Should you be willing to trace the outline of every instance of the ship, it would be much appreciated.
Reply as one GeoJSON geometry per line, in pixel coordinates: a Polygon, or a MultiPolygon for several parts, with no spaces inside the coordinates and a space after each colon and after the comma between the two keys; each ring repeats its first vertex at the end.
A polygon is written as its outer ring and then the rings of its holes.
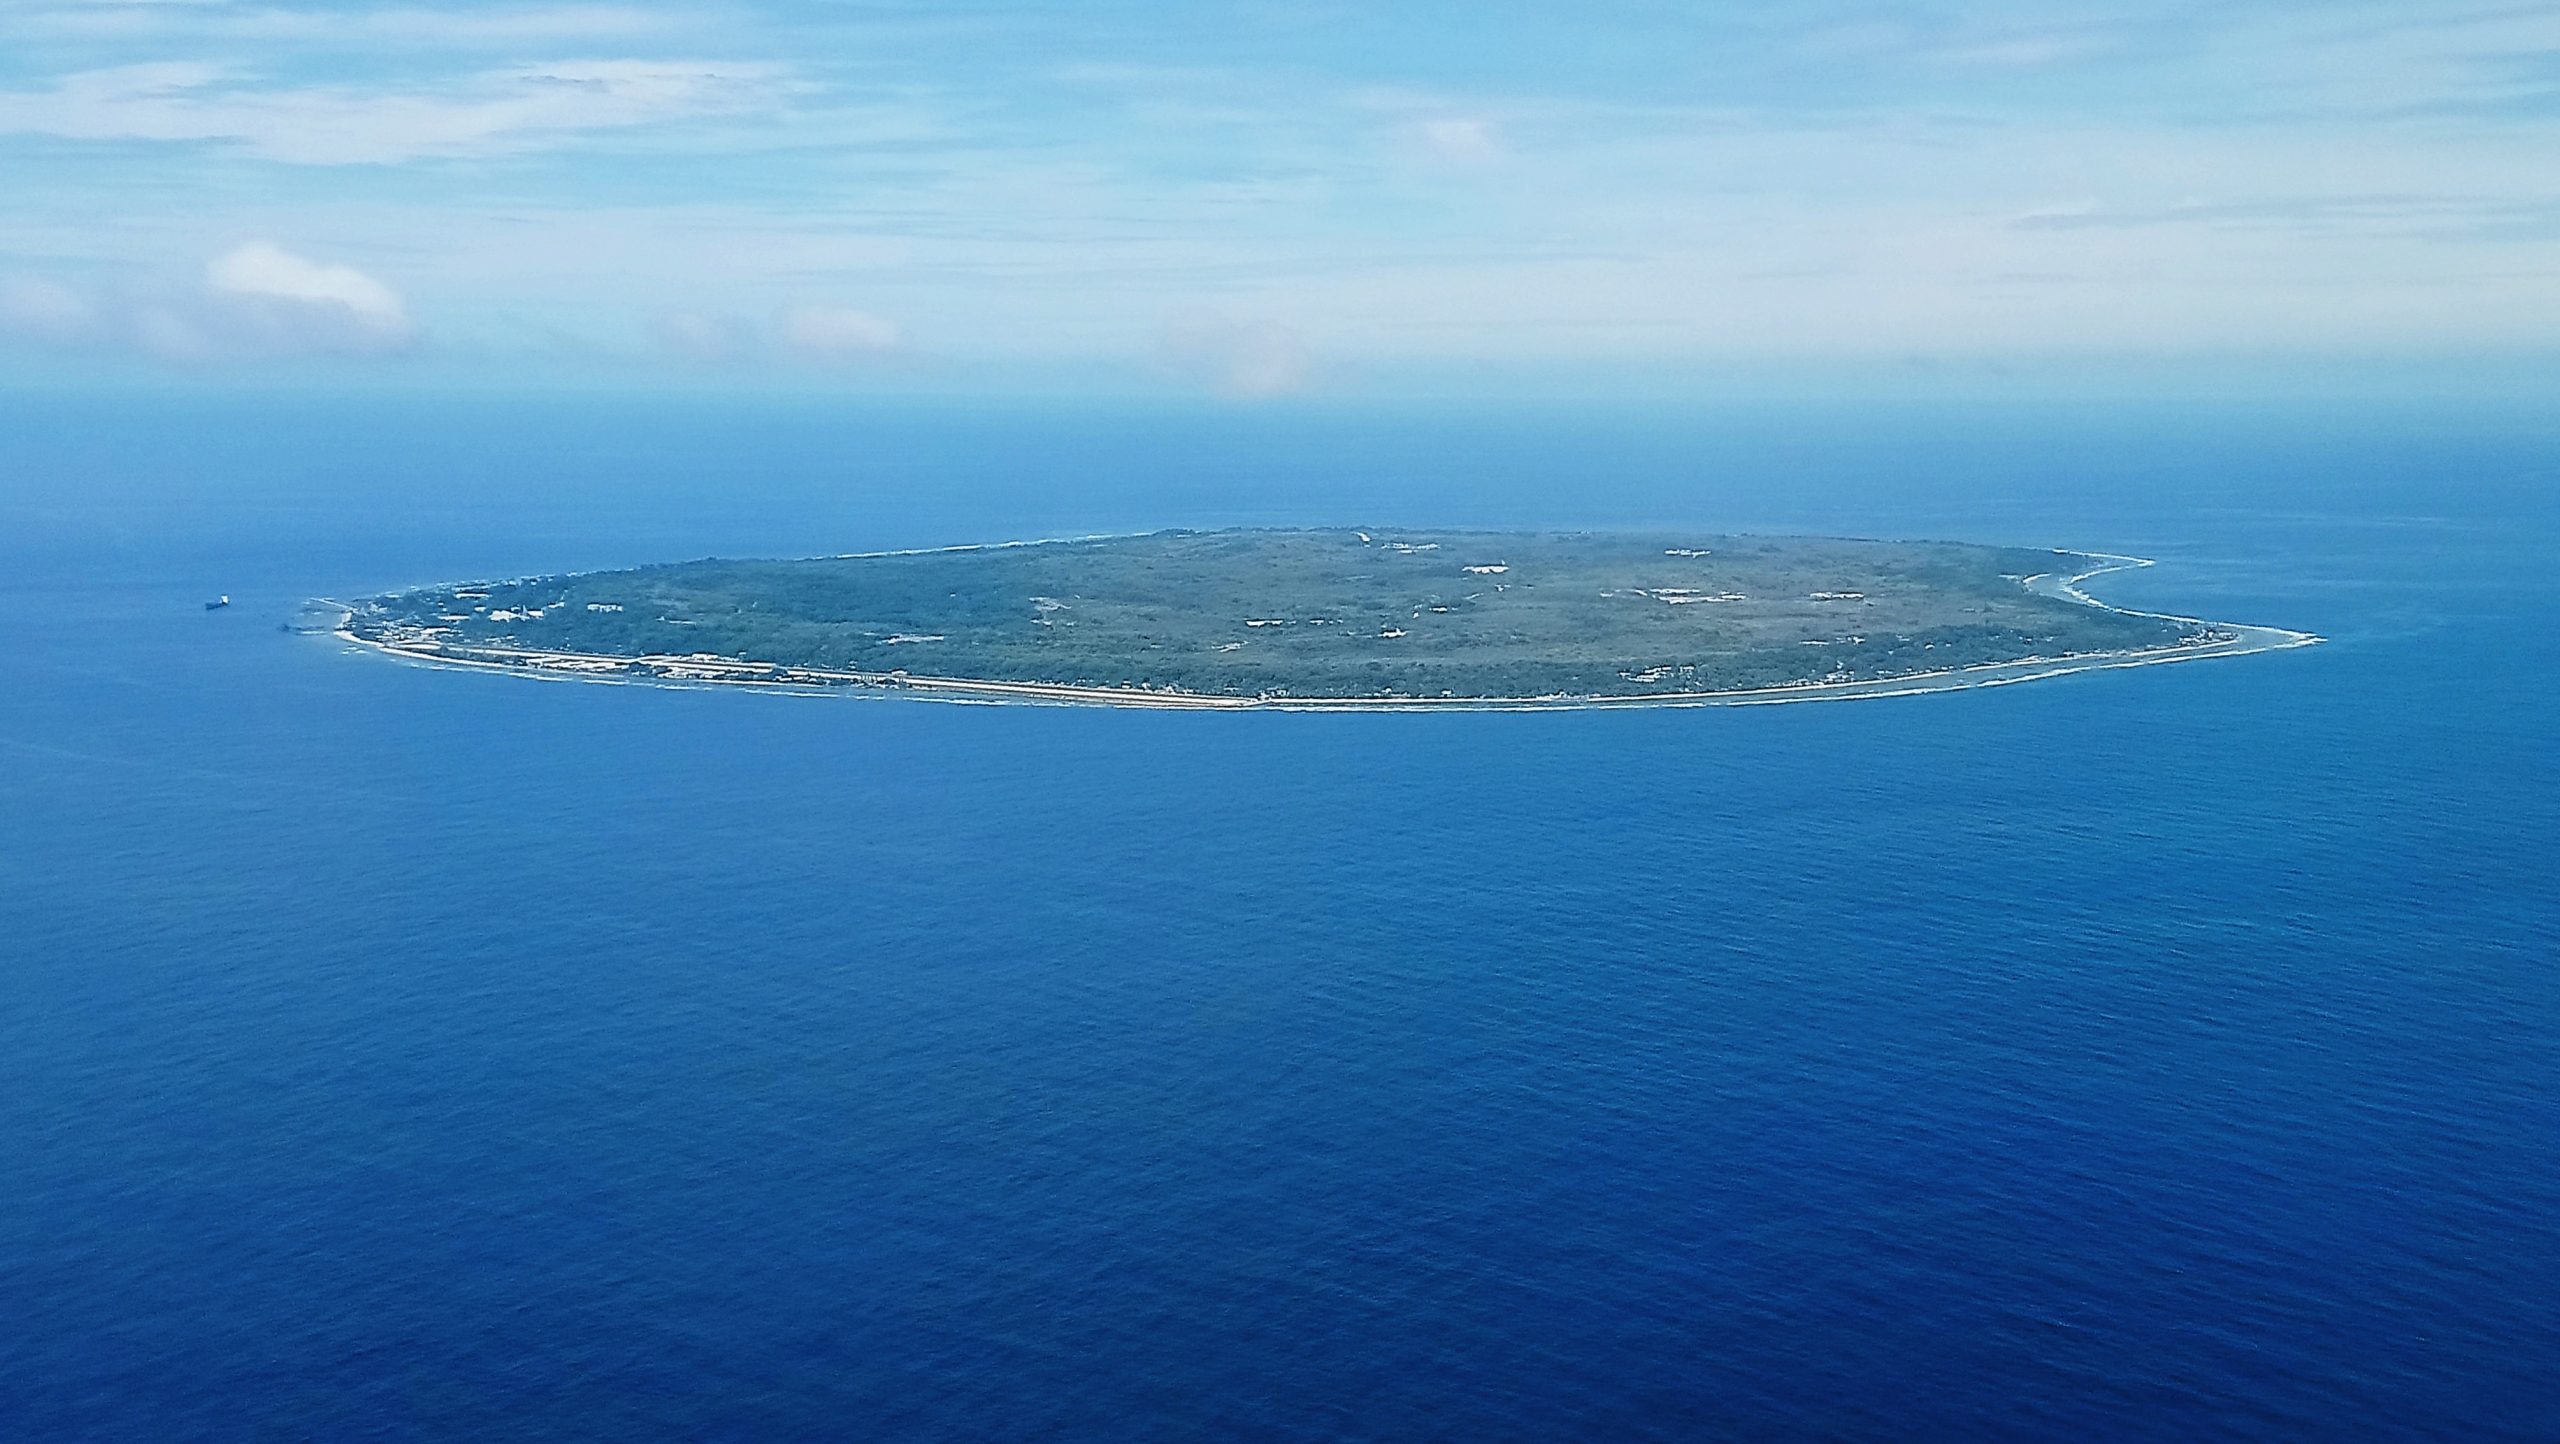
{"type": "Polygon", "coordinates": [[[231,598],[225,593],[203,603],[205,610],[210,611],[226,608],[231,605],[231,598]]]}

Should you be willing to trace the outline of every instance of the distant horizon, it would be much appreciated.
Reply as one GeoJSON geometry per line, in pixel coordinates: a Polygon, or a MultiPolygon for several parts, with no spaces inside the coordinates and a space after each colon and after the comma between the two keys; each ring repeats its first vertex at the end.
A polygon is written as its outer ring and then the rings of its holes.
{"type": "Polygon", "coordinates": [[[1139,368],[1084,367],[1049,370],[957,366],[865,378],[796,374],[698,376],[646,370],[497,373],[466,358],[423,354],[390,362],[307,358],[204,371],[0,353],[0,397],[93,399],[118,405],[269,400],[577,405],[622,401],[708,408],[774,406],[1041,412],[1076,407],[1246,416],[1401,410],[1461,413],[1475,409],[1620,413],[1766,408],[1817,410],[1918,407],[2051,409],[2168,407],[2208,412],[2337,407],[2479,408],[2560,419],[2560,356],[2523,358],[2089,360],[2072,363],[1878,363],[1865,365],[1551,369],[1523,367],[1343,372],[1319,387],[1273,396],[1242,397],[1166,384],[1139,368]]]}

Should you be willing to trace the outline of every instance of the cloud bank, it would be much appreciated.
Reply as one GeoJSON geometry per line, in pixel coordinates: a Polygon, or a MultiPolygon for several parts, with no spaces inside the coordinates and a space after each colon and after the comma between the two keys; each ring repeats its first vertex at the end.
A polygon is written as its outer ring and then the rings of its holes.
{"type": "Polygon", "coordinates": [[[212,257],[194,287],[152,286],[103,293],[86,291],[47,276],[19,276],[0,283],[0,338],[54,350],[139,354],[161,362],[193,366],[235,365],[298,359],[382,357],[408,351],[422,339],[402,296],[378,278],[350,266],[315,261],[268,242],[250,242],[212,257]]]}
{"type": "Polygon", "coordinates": [[[352,267],[314,262],[269,243],[253,241],[217,257],[206,266],[205,282],[211,295],[257,307],[294,325],[317,327],[363,343],[396,346],[408,343],[414,332],[402,297],[382,282],[352,267]]]}
{"type": "Polygon", "coordinates": [[[744,111],[772,105],[788,87],[780,65],[701,60],[578,59],[471,73],[434,88],[349,85],[275,86],[228,64],[164,60],[71,73],[43,89],[0,92],[0,132],[78,141],[184,142],[234,147],[268,161],[317,166],[388,164],[427,158],[488,156],[530,150],[578,135],[744,111]]]}
{"type": "Polygon", "coordinates": [[[784,348],[801,357],[822,362],[843,362],[875,358],[896,352],[901,347],[901,334],[897,325],[869,312],[838,306],[802,305],[787,310],[780,319],[779,334],[784,348]]]}
{"type": "Polygon", "coordinates": [[[783,307],[767,325],[735,314],[680,311],[661,314],[650,328],[659,346],[669,354],[695,364],[772,366],[782,364],[831,369],[865,367],[911,356],[911,349],[903,330],[895,322],[869,311],[836,304],[800,303],[783,307]]]}
{"type": "Polygon", "coordinates": [[[1233,398],[1264,399],[1307,391],[1314,379],[1314,360],[1305,341],[1293,328],[1267,320],[1244,320],[1213,314],[1188,314],[1169,320],[1161,334],[1159,354],[1174,373],[1233,398]]]}

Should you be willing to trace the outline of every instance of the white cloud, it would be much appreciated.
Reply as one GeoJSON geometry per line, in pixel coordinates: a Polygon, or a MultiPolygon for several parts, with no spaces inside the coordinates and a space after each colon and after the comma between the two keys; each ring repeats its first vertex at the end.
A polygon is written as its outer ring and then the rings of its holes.
{"type": "Polygon", "coordinates": [[[234,39],[263,41],[382,42],[455,48],[498,46],[538,40],[593,40],[664,32],[681,18],[623,5],[561,5],[506,9],[437,10],[424,8],[330,9],[232,5],[222,0],[92,0],[78,5],[30,6],[11,20],[14,30],[67,39],[100,41],[234,39]]]}
{"type": "Polygon", "coordinates": [[[847,361],[881,356],[896,352],[903,342],[899,328],[892,322],[868,312],[839,306],[803,305],[785,310],[778,323],[780,343],[789,351],[804,358],[823,361],[847,361]]]}
{"type": "Polygon", "coordinates": [[[779,66],[723,61],[617,60],[568,61],[480,72],[435,89],[369,90],[352,87],[259,88],[228,67],[197,61],[155,62],[84,71],[60,78],[50,89],[0,92],[0,133],[38,134],[73,140],[133,140],[229,144],[269,160],[314,165],[389,163],[426,157],[484,155],[526,149],[582,132],[639,126],[681,117],[735,112],[775,103],[789,87],[779,66]]]}
{"type": "Polygon", "coordinates": [[[268,243],[256,242],[240,246],[208,263],[205,283],[213,294],[301,311],[385,344],[405,344],[413,330],[403,299],[383,282],[351,267],[314,262],[268,243]]]}
{"type": "Polygon", "coordinates": [[[1415,124],[1414,133],[1426,150],[1440,159],[1462,162],[1475,162],[1496,159],[1504,153],[1504,146],[1493,123],[1485,118],[1445,116],[1425,119],[1415,124]]]}
{"type": "Polygon", "coordinates": [[[0,282],[0,340],[137,353],[162,362],[189,365],[257,362],[316,356],[354,357],[391,355],[411,348],[420,337],[402,296],[377,279],[353,267],[315,262],[269,243],[241,245],[210,260],[193,288],[135,275],[102,292],[85,292],[48,277],[26,276],[0,282]]]}
{"type": "Polygon", "coordinates": [[[688,309],[660,313],[649,326],[652,337],[669,355],[692,363],[766,366],[779,362],[838,365],[879,361],[901,355],[906,349],[906,338],[898,324],[873,312],[832,304],[805,303],[786,306],[764,324],[735,313],[688,309]]]}
{"type": "Polygon", "coordinates": [[[2110,47],[2109,37],[2094,33],[2051,32],[2015,35],[1952,45],[1934,52],[1934,58],[1957,64],[2001,68],[2029,69],[2069,64],[2103,55],[2110,47]]]}
{"type": "Polygon", "coordinates": [[[761,349],[762,341],[752,324],[736,317],[687,311],[661,315],[653,328],[657,340],[665,349],[688,360],[700,362],[723,362],[739,359],[761,349]]]}
{"type": "Polygon", "coordinates": [[[352,12],[261,10],[241,15],[227,30],[263,38],[356,36],[452,46],[513,43],[531,40],[603,39],[647,34],[667,30],[675,17],[626,6],[570,5],[510,10],[475,11],[397,8],[352,12]]]}
{"type": "Polygon", "coordinates": [[[133,344],[155,359],[181,365],[200,365],[220,359],[221,350],[197,323],[168,306],[148,305],[136,310],[129,322],[133,344]]]}
{"type": "Polygon", "coordinates": [[[1313,379],[1313,358],[1303,339],[1290,327],[1271,321],[1244,320],[1207,314],[1188,314],[1171,319],[1161,337],[1161,355],[1177,373],[1235,397],[1264,398],[1296,393],[1307,389],[1313,379]]]}
{"type": "Polygon", "coordinates": [[[91,339],[100,327],[98,310],[87,298],[61,283],[40,277],[18,277],[0,281],[0,333],[55,344],[69,344],[91,339]]]}

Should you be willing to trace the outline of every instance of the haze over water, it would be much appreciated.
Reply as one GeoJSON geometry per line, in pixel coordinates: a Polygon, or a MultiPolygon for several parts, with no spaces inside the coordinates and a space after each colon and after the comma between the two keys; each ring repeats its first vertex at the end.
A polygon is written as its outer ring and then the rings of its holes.
{"type": "Polygon", "coordinates": [[[946,410],[912,403],[14,398],[0,419],[0,1249],[0,1437],[731,1439],[2549,1438],[2560,1433],[2560,884],[2559,431],[2547,414],[2445,407],[1951,406],[1449,411],[1350,407],[946,410]],[[301,598],[484,575],[1195,525],[1370,523],[1809,530],[2081,547],[2161,558],[2098,588],[2112,602],[2321,632],[2311,650],[1894,701],[1684,712],[1302,716],[963,706],[552,683],[411,668],[275,629],[301,598]]]}

